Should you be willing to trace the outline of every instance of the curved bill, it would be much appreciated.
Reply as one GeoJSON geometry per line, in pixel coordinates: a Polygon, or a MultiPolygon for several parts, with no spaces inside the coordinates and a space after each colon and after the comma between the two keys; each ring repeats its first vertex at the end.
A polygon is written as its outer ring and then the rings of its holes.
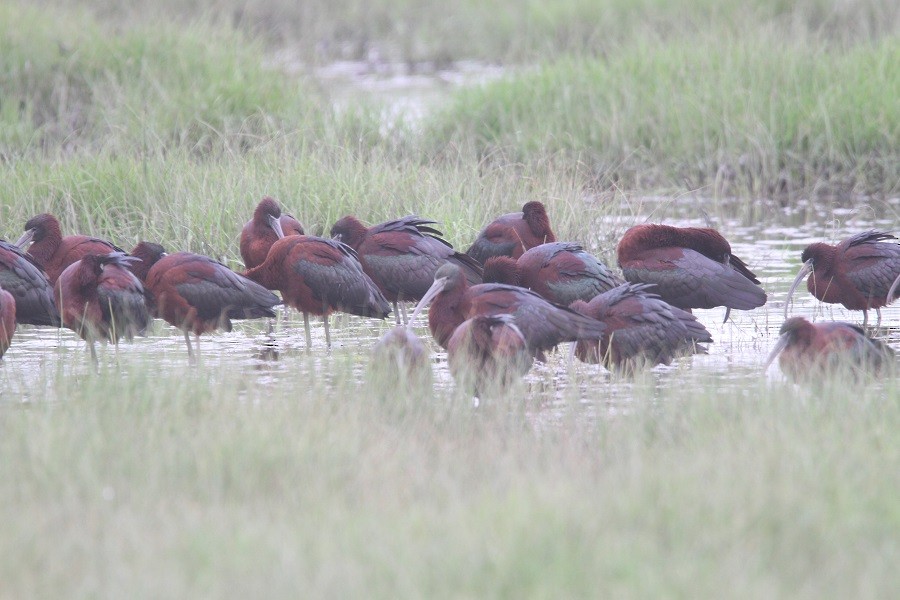
{"type": "Polygon", "coordinates": [[[30,229],[25,231],[25,232],[14,244],[23,250],[25,246],[31,242],[33,238],[35,233],[35,229],[30,229]]]}
{"type": "Polygon", "coordinates": [[[272,215],[267,216],[270,227],[276,232],[279,239],[281,239],[285,237],[279,218],[277,218],[272,215]]]}
{"type": "Polygon", "coordinates": [[[812,260],[808,260],[801,268],[791,286],[788,292],[785,303],[784,314],[784,318],[787,318],[791,299],[795,290],[804,277],[813,271],[813,264],[812,260]]]}
{"type": "Polygon", "coordinates": [[[886,297],[886,304],[890,304],[896,298],[895,294],[897,290],[898,286],[900,286],[900,273],[894,281],[890,288],[886,297]]]}
{"type": "Polygon", "coordinates": [[[444,288],[449,278],[447,277],[443,277],[436,280],[423,296],[416,306],[406,325],[410,329],[415,322],[417,317],[424,309],[444,288]]]}
{"type": "Polygon", "coordinates": [[[768,370],[771,365],[781,352],[787,347],[788,343],[788,336],[782,334],[779,338],[775,346],[767,358],[764,367],[764,372],[768,370]]]}

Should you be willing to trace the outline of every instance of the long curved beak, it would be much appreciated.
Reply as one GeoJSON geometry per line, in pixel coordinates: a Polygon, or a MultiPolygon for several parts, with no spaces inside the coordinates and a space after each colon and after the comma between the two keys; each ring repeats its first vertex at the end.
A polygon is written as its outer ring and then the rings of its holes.
{"type": "Polygon", "coordinates": [[[786,298],[784,312],[784,318],[786,319],[788,315],[788,311],[793,293],[804,277],[813,271],[813,261],[811,259],[805,262],[798,273],[789,290],[786,298]]]}
{"type": "Polygon", "coordinates": [[[270,226],[276,233],[279,239],[281,239],[285,237],[281,224],[279,219],[271,215],[268,215],[267,218],[270,226]]]}
{"type": "Polygon", "coordinates": [[[438,294],[442,292],[449,278],[447,277],[441,277],[443,278],[436,279],[416,306],[407,324],[407,328],[411,328],[415,322],[417,317],[424,309],[438,294]]]}
{"type": "Polygon", "coordinates": [[[895,298],[895,293],[897,289],[900,284],[900,273],[894,281],[890,288],[886,298],[886,304],[890,304],[895,298]]]}
{"type": "Polygon", "coordinates": [[[15,242],[15,245],[23,249],[28,244],[32,241],[35,233],[35,229],[31,228],[33,229],[26,230],[24,234],[15,242]]]}
{"type": "Polygon", "coordinates": [[[767,358],[764,367],[763,372],[767,371],[771,365],[781,352],[787,347],[788,343],[788,335],[783,335],[779,337],[779,338],[775,346],[767,358]]]}

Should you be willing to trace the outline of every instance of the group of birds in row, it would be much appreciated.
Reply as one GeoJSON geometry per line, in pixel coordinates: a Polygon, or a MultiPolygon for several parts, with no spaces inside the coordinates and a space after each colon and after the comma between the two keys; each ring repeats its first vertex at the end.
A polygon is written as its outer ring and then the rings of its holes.
{"type": "MultiPolygon", "coordinates": [[[[709,333],[690,310],[725,306],[726,311],[756,309],[768,300],[756,277],[717,230],[644,223],[628,230],[617,246],[620,276],[577,244],[557,241],[543,203],[527,202],[519,212],[503,215],[486,226],[465,254],[454,250],[430,220],[409,216],[368,227],[351,215],[333,224],[330,238],[306,235],[301,224],[266,196],[241,231],[240,251],[247,270],[239,274],[209,257],[187,252],[168,254],[160,244],[142,241],[129,253],[105,240],[81,235],[63,236],[58,219],[47,213],[28,220],[24,235],[14,244],[0,243],[0,355],[9,347],[16,323],[68,327],[88,342],[95,361],[95,340],[117,342],[143,332],[155,316],[182,330],[191,359],[194,355],[189,335],[231,328],[231,320],[274,316],[273,306],[283,303],[303,313],[307,348],[311,347],[309,315],[323,315],[326,341],[330,347],[328,315],[335,310],[384,320],[393,310],[398,324],[375,347],[405,369],[428,361],[428,352],[408,327],[430,302],[428,325],[436,342],[447,350],[451,369],[458,377],[469,371],[474,382],[495,381],[503,385],[527,371],[533,360],[563,342],[577,342],[573,352],[582,360],[621,370],[669,362],[681,354],[705,351],[701,344],[713,342],[709,333]],[[406,301],[419,301],[410,319],[406,320],[406,301]]],[[[888,232],[866,231],[834,245],[812,244],[802,252],[803,266],[790,290],[785,312],[796,286],[808,274],[808,291],[824,302],[839,303],[852,310],[877,310],[895,299],[900,278],[900,246],[888,232]]],[[[855,326],[841,323],[813,324],[800,317],[785,321],[775,353],[781,352],[781,368],[792,375],[827,368],[837,358],[874,370],[893,361],[890,349],[855,326]]]]}

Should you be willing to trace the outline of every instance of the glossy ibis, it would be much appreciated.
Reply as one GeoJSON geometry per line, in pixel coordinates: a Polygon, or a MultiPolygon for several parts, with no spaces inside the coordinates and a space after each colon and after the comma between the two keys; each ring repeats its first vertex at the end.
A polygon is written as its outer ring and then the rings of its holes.
{"type": "Polygon", "coordinates": [[[863,328],[851,324],[841,322],[811,323],[803,317],[793,317],[785,321],[780,330],[780,336],[765,365],[766,370],[777,356],[783,372],[793,380],[800,381],[847,373],[848,368],[853,376],[864,373],[876,375],[895,367],[894,351],[881,341],[867,337],[863,328]]]}
{"type": "Polygon", "coordinates": [[[247,269],[253,268],[263,263],[272,244],[280,238],[291,235],[304,235],[304,230],[301,224],[291,215],[283,214],[280,205],[272,198],[267,196],[262,199],[254,210],[253,218],[244,225],[240,238],[240,253],[247,269]]]}
{"type": "Polygon", "coordinates": [[[25,244],[32,243],[27,251],[45,272],[50,283],[54,284],[65,268],[89,254],[102,255],[114,252],[124,253],[124,250],[105,240],[93,237],[81,235],[62,236],[59,222],[52,214],[44,213],[31,218],[25,225],[25,232],[14,245],[24,248],[25,244]]]}
{"type": "Polygon", "coordinates": [[[14,297],[0,286],[0,359],[5,353],[9,347],[16,328],[16,305],[14,297]]]}
{"type": "Polygon", "coordinates": [[[483,264],[491,256],[506,256],[517,258],[530,248],[544,243],[555,242],[556,238],[551,228],[549,218],[543,204],[537,200],[525,203],[521,212],[508,213],[499,217],[490,223],[480,232],[472,246],[465,253],[483,264]]]}
{"type": "Polygon", "coordinates": [[[716,231],[710,228],[682,228],[658,224],[644,224],[629,228],[617,246],[618,264],[629,282],[655,284],[654,292],[671,305],[683,309],[726,307],[726,322],[732,309],[749,310],[764,305],[767,298],[756,277],[742,260],[732,254],[730,244],[716,231]]]}
{"type": "Polygon", "coordinates": [[[395,326],[382,336],[374,346],[372,351],[371,360],[373,371],[380,379],[376,384],[382,389],[374,390],[379,393],[386,391],[390,393],[403,392],[419,392],[431,387],[432,371],[429,352],[421,340],[407,326],[395,326]]]}
{"type": "Polygon", "coordinates": [[[565,307],[550,303],[539,295],[524,288],[502,284],[483,284],[469,286],[462,270],[454,264],[445,264],[435,274],[435,282],[416,307],[410,321],[414,322],[416,316],[430,301],[429,326],[432,334],[439,345],[446,348],[454,331],[464,321],[475,316],[503,314],[513,314],[515,324],[524,336],[532,356],[541,356],[543,351],[551,349],[561,342],[582,339],[600,339],[605,330],[604,324],[565,307]]]}
{"type": "Polygon", "coordinates": [[[23,324],[58,326],[62,323],[54,301],[53,288],[44,272],[37,264],[32,257],[13,244],[0,240],[0,286],[14,297],[16,308],[16,323],[23,324]]]}
{"type": "Polygon", "coordinates": [[[625,282],[604,264],[587,252],[579,245],[566,242],[553,242],[536,246],[527,250],[516,260],[506,257],[492,257],[487,260],[484,271],[485,282],[503,283],[525,287],[534,291],[549,301],[566,306],[577,300],[588,300],[625,282]]]}
{"type": "Polygon", "coordinates": [[[442,233],[431,226],[437,222],[412,215],[368,227],[351,215],[338,220],[331,229],[332,237],[354,248],[365,272],[377,285],[388,301],[392,303],[396,319],[399,324],[398,302],[420,300],[434,281],[434,273],[445,263],[454,263],[462,268],[470,285],[481,283],[481,265],[469,256],[455,251],[450,243],[441,238],[442,233]]]}
{"type": "Polygon", "coordinates": [[[514,316],[510,314],[477,315],[466,320],[455,329],[447,344],[448,362],[451,373],[459,386],[481,398],[499,395],[528,372],[534,361],[523,333],[516,325],[514,316]]]}
{"type": "Polygon", "coordinates": [[[68,266],[60,275],[54,286],[54,294],[62,321],[63,326],[73,330],[89,344],[92,358],[96,361],[95,340],[108,341],[117,344],[120,338],[132,339],[135,334],[143,334],[152,320],[145,300],[144,289],[140,281],[129,269],[129,264],[140,259],[118,252],[112,252],[104,255],[89,254],[68,266]]]}
{"type": "Polygon", "coordinates": [[[808,274],[807,288],[812,295],[823,302],[841,304],[849,310],[862,310],[864,314],[863,327],[867,325],[868,309],[875,308],[878,317],[877,326],[881,323],[881,308],[893,299],[892,283],[900,274],[900,244],[885,242],[897,238],[890,233],[870,230],[852,236],[835,245],[815,243],[806,247],[801,256],[803,264],[788,293],[784,313],[787,318],[788,307],[794,291],[804,277],[808,274]]]}
{"type": "Polygon", "coordinates": [[[193,352],[189,336],[192,331],[195,336],[199,356],[199,335],[219,329],[232,331],[231,319],[248,319],[275,316],[272,307],[280,303],[278,297],[262,286],[234,272],[224,265],[206,256],[185,252],[166,254],[161,245],[141,241],[131,253],[143,261],[134,266],[134,272],[144,282],[154,314],[183,331],[189,357],[193,361],[193,352]]]}
{"type": "Polygon", "coordinates": [[[333,311],[341,311],[360,316],[384,319],[390,314],[390,305],[369,276],[365,274],[354,250],[349,246],[338,241],[319,237],[302,235],[282,238],[273,244],[264,263],[246,272],[246,276],[264,286],[281,292],[284,303],[295,308],[303,313],[307,348],[311,348],[309,321],[310,314],[323,316],[327,347],[331,346],[328,319],[328,315],[333,311]]]}
{"type": "Polygon", "coordinates": [[[705,351],[699,344],[713,342],[709,332],[691,313],[672,306],[650,291],[654,285],[625,283],[586,302],[579,299],[571,304],[572,309],[605,323],[608,329],[599,341],[578,341],[574,352],[580,360],[590,363],[601,363],[611,370],[617,369],[631,372],[642,366],[667,365],[678,356],[705,351]]]}

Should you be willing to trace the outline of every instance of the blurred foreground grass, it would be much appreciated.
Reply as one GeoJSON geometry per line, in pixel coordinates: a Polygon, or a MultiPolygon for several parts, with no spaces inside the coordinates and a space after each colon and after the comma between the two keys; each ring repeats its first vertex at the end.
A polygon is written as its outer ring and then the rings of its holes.
{"type": "Polygon", "coordinates": [[[537,390],[517,389],[510,398],[476,408],[445,390],[405,400],[392,389],[385,400],[353,375],[354,354],[296,358],[273,384],[211,359],[206,367],[167,373],[127,352],[97,376],[65,365],[46,366],[46,387],[32,391],[29,403],[0,408],[0,501],[3,505],[0,573],[5,597],[207,597],[311,595],[348,597],[575,596],[888,597],[898,585],[900,504],[895,491],[900,482],[900,393],[895,383],[850,390],[835,380],[818,394],[748,374],[736,384],[755,393],[719,393],[716,381],[683,369],[677,375],[685,385],[655,387],[652,374],[634,384],[634,399],[603,412],[604,381],[593,380],[600,415],[590,415],[576,397],[541,407],[537,390]]]}

